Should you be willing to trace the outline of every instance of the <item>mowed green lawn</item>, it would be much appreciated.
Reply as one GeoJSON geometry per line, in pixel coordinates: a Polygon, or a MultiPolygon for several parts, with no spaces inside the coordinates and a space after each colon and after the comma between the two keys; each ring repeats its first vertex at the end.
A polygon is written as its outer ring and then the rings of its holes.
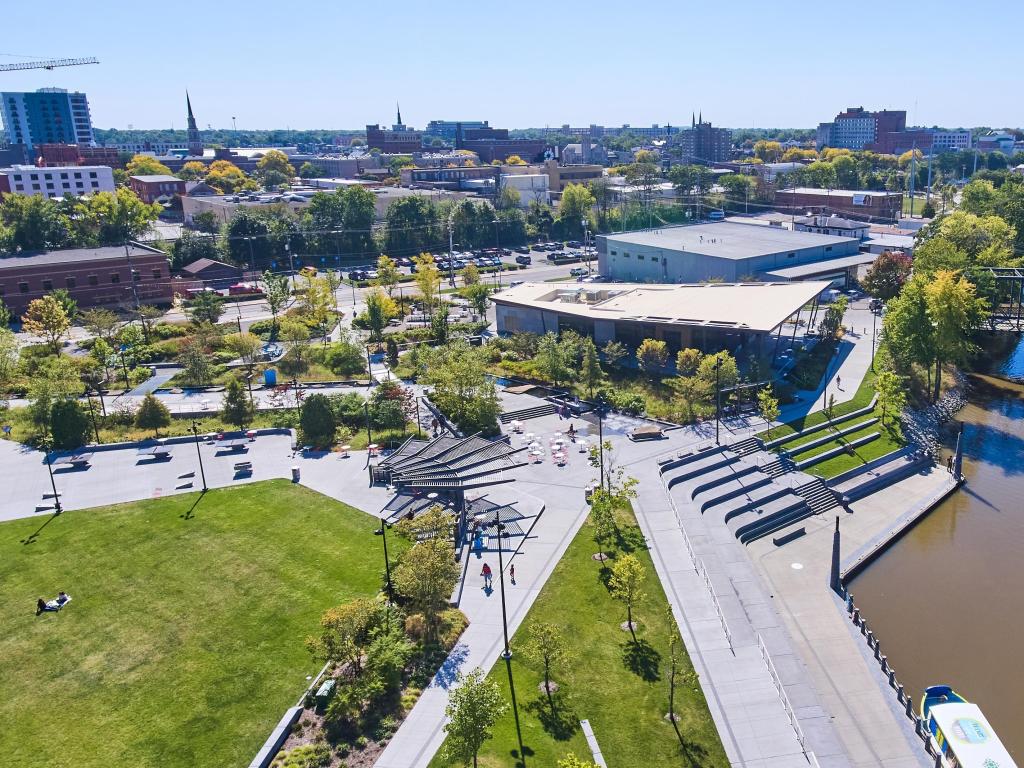
{"type": "MultiPolygon", "coordinates": [[[[619,524],[622,535],[615,552],[633,551],[645,566],[644,601],[633,610],[639,625],[636,645],[620,626],[626,619],[625,606],[611,597],[603,579],[602,564],[591,558],[597,550],[590,521],[583,526],[550,577],[511,643],[513,651],[512,666],[528,766],[551,768],[570,751],[589,761],[592,756],[578,721],[588,719],[609,766],[643,766],[647,768],[713,768],[729,765],[700,688],[680,683],[675,694],[682,745],[666,715],[668,711],[668,604],[640,531],[630,510],[620,512],[619,524]],[[520,653],[529,625],[536,620],[559,625],[573,656],[567,665],[552,670],[552,680],[559,684],[554,716],[541,689],[543,668],[520,653]]],[[[517,763],[518,742],[511,709],[498,721],[493,738],[481,749],[480,768],[510,768],[517,763]]],[[[509,702],[507,667],[500,658],[489,675],[498,682],[505,702],[509,702]]],[[[680,645],[681,671],[693,670],[684,648],[680,645]]],[[[430,765],[435,768],[448,765],[438,755],[430,765]]]]}
{"type": "Polygon", "coordinates": [[[248,764],[288,706],[293,705],[319,667],[304,648],[304,638],[316,631],[322,610],[353,597],[377,592],[384,564],[372,517],[305,488],[280,480],[95,509],[68,512],[40,528],[46,517],[0,523],[0,763],[25,768],[140,766],[233,768],[248,764]],[[62,588],[74,598],[62,612],[34,615],[37,597],[52,598],[62,588]]]}

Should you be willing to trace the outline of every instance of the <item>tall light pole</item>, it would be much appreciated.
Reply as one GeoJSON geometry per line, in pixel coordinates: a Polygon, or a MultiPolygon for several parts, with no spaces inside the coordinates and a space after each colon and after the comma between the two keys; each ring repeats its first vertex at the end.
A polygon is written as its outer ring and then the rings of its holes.
{"type": "Polygon", "coordinates": [[[449,241],[449,256],[448,260],[449,268],[449,281],[451,286],[455,287],[455,282],[453,260],[453,230],[455,210],[454,203],[448,217],[449,241]]]}
{"type": "Polygon", "coordinates": [[[498,251],[497,258],[499,262],[497,271],[498,281],[498,287],[501,288],[501,275],[503,262],[501,260],[499,233],[499,229],[500,220],[496,218],[492,221],[495,227],[495,236],[496,250],[498,251]]]}
{"type": "Polygon", "coordinates": [[[588,273],[591,272],[591,264],[590,251],[588,246],[589,242],[589,220],[584,216],[581,221],[584,231],[584,254],[586,258],[588,273]]]}
{"type": "Polygon", "coordinates": [[[390,604],[394,602],[393,586],[391,578],[388,552],[386,540],[386,530],[391,527],[382,519],[380,528],[374,531],[374,534],[382,537],[384,558],[386,574],[388,600],[390,604]]]}
{"type": "Polygon", "coordinates": [[[512,654],[509,643],[507,621],[505,589],[503,562],[503,540],[505,536],[505,526],[501,521],[499,508],[496,512],[496,526],[498,533],[499,581],[501,597],[504,649],[502,656],[506,663],[510,693],[519,746],[520,760],[522,765],[525,766],[525,757],[518,711],[511,664],[512,654]]]}
{"type": "Polygon", "coordinates": [[[720,399],[720,370],[722,360],[720,356],[716,356],[715,373],[715,379],[716,385],[715,389],[716,405],[716,445],[720,445],[719,433],[720,425],[721,397],[720,399]]]}
{"type": "Polygon", "coordinates": [[[202,491],[205,492],[208,490],[206,482],[200,447],[198,423],[196,419],[192,419],[192,431],[195,439],[195,443],[200,470],[202,483],[202,491]]]}
{"type": "Polygon", "coordinates": [[[48,441],[43,444],[44,449],[46,450],[45,461],[48,471],[55,504],[55,515],[61,515],[63,510],[55,484],[55,480],[52,468],[52,461],[51,452],[52,444],[48,441]]]}
{"type": "Polygon", "coordinates": [[[877,311],[872,311],[873,320],[872,323],[872,344],[871,367],[873,373],[875,370],[875,361],[876,341],[877,311]]]}

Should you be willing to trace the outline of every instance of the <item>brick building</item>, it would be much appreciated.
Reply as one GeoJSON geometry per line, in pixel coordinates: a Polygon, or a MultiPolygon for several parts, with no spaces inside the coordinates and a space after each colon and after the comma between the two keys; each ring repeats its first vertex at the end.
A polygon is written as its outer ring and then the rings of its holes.
{"type": "Polygon", "coordinates": [[[129,186],[142,201],[148,204],[156,202],[168,202],[175,196],[183,196],[186,192],[186,185],[185,181],[174,176],[163,174],[156,175],[140,175],[128,177],[129,186]]]}
{"type": "Polygon", "coordinates": [[[861,191],[799,187],[776,191],[774,203],[777,209],[789,212],[839,214],[861,220],[894,222],[901,216],[903,192],[893,192],[861,191]]]}
{"type": "Polygon", "coordinates": [[[81,309],[103,305],[112,308],[134,306],[137,297],[139,303],[169,305],[172,299],[168,256],[160,250],[139,244],[132,244],[127,248],[119,246],[73,249],[0,257],[0,297],[16,316],[25,312],[29,302],[57,289],[65,288],[81,309]]]}

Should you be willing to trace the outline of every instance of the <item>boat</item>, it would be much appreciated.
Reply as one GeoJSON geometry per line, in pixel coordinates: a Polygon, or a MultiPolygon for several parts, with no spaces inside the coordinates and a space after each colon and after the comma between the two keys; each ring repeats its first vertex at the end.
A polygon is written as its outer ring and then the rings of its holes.
{"type": "Polygon", "coordinates": [[[968,701],[948,685],[936,685],[927,687],[921,700],[920,713],[935,751],[940,754],[944,768],[1018,768],[1015,763],[978,706],[968,701]]]}

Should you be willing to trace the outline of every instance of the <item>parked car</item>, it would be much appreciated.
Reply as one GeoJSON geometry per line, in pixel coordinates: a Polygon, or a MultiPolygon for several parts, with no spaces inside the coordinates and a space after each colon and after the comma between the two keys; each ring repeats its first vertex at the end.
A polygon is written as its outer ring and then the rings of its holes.
{"type": "Polygon", "coordinates": [[[520,265],[526,266],[532,264],[532,259],[530,255],[521,255],[523,254],[515,256],[515,262],[520,265]]]}
{"type": "Polygon", "coordinates": [[[528,255],[530,252],[529,246],[524,245],[522,246],[518,246],[513,249],[516,253],[520,254],[524,254],[528,255]]]}
{"type": "Polygon", "coordinates": [[[884,305],[883,301],[879,298],[873,298],[869,303],[869,309],[873,312],[877,312],[881,311],[884,305]]]}
{"type": "Polygon", "coordinates": [[[364,270],[354,269],[350,271],[348,276],[349,280],[358,281],[367,280],[367,274],[364,270]]]}
{"type": "Polygon", "coordinates": [[[581,277],[589,274],[589,270],[584,267],[575,267],[570,270],[570,276],[577,277],[581,277]]]}
{"type": "Polygon", "coordinates": [[[576,240],[567,242],[567,247],[572,248],[582,248],[584,244],[580,241],[574,241],[576,240]]]}

